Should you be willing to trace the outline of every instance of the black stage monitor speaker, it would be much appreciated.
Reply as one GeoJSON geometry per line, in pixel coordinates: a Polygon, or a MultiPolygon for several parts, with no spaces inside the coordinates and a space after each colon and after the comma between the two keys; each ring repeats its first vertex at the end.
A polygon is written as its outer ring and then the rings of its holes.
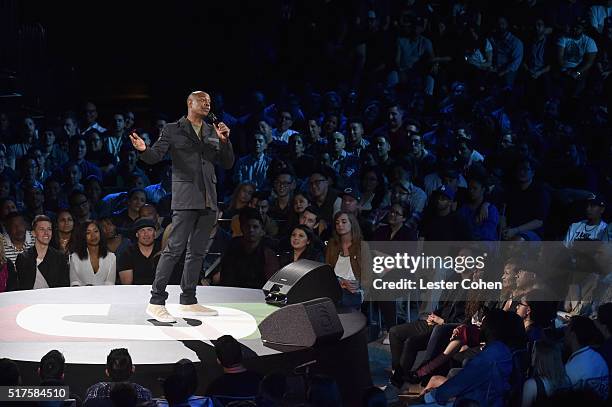
{"type": "Polygon", "coordinates": [[[263,288],[267,303],[272,305],[283,306],[289,304],[294,304],[316,298],[326,297],[337,303],[340,301],[342,294],[337,278],[331,266],[323,263],[307,260],[299,260],[284,267],[272,276],[266,283],[263,288]]]}
{"type": "Polygon", "coordinates": [[[264,345],[271,346],[311,347],[323,343],[338,341],[342,336],[344,332],[334,304],[329,298],[320,298],[297,304],[288,305],[272,313],[259,324],[259,329],[264,345]]]}

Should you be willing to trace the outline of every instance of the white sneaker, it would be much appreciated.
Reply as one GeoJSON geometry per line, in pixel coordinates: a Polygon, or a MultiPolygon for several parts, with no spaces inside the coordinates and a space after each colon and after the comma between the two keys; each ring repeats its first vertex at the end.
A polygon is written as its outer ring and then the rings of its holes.
{"type": "Polygon", "coordinates": [[[389,333],[387,332],[384,337],[382,341],[382,344],[385,345],[390,345],[390,342],[389,333]]]}
{"type": "Polygon", "coordinates": [[[196,316],[216,316],[219,314],[216,310],[206,307],[202,305],[198,304],[185,305],[181,304],[179,307],[180,312],[191,315],[196,316]]]}
{"type": "Polygon", "coordinates": [[[178,321],[169,313],[164,305],[148,304],[146,311],[147,314],[154,319],[159,322],[166,323],[175,323],[178,321]]]}

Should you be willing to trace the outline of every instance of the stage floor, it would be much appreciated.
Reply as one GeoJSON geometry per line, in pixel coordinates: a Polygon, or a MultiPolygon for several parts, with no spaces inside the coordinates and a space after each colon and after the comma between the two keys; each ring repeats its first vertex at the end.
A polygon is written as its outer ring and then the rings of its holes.
{"type": "MultiPolygon", "coordinates": [[[[266,317],[278,308],[265,303],[262,290],[225,287],[197,287],[197,296],[200,303],[217,310],[220,315],[212,317],[187,317],[178,310],[179,286],[169,286],[168,310],[180,320],[175,324],[163,324],[151,319],[144,313],[150,294],[150,286],[91,286],[85,287],[57,288],[4,293],[0,295],[0,352],[3,357],[24,361],[39,361],[42,356],[51,349],[57,349],[64,353],[67,363],[90,364],[104,363],[111,348],[128,348],[135,364],[171,364],[182,358],[197,359],[195,352],[184,345],[184,341],[200,341],[212,346],[211,341],[226,333],[232,335],[258,356],[272,355],[280,352],[263,346],[257,326],[266,317]]],[[[353,318],[357,324],[356,329],[345,326],[345,338],[364,328],[359,322],[361,314],[352,316],[343,314],[343,326],[353,318]]]]}
{"type": "Polygon", "coordinates": [[[104,379],[103,373],[107,355],[113,348],[127,348],[137,368],[133,380],[151,389],[155,395],[162,395],[158,378],[168,376],[175,361],[186,358],[197,363],[200,377],[199,394],[203,394],[208,383],[223,372],[217,365],[212,341],[224,334],[232,334],[243,346],[244,361],[246,366],[263,374],[275,371],[282,371],[289,374],[298,364],[317,360],[315,371],[335,377],[349,406],[361,396],[355,389],[364,389],[371,384],[365,331],[366,317],[359,312],[339,314],[344,330],[344,336],[340,342],[314,348],[288,348],[281,351],[263,346],[258,328],[259,323],[278,308],[265,303],[262,290],[224,287],[197,287],[198,302],[219,311],[219,315],[212,317],[186,317],[178,311],[179,286],[169,286],[167,307],[172,314],[180,318],[177,324],[163,324],[150,319],[145,312],[150,294],[150,286],[96,286],[46,289],[4,293],[0,294],[0,356],[18,361],[24,383],[37,384],[36,370],[41,357],[53,348],[62,351],[66,360],[66,377],[75,393],[84,394],[89,385],[104,379]]]}

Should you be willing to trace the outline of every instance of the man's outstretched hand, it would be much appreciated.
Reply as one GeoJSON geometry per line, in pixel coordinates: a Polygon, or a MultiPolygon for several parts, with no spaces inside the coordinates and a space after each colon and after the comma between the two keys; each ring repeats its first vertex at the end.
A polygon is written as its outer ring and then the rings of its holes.
{"type": "Polygon", "coordinates": [[[145,151],[146,147],[146,145],[143,139],[139,137],[137,133],[134,132],[129,134],[130,139],[132,143],[132,144],[137,151],[141,152],[145,151]]]}

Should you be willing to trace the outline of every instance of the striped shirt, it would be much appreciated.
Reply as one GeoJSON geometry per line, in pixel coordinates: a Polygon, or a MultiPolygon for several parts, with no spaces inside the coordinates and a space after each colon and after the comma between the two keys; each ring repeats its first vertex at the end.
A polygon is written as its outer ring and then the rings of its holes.
{"type": "Polygon", "coordinates": [[[15,264],[18,255],[28,249],[34,245],[34,238],[31,231],[26,231],[26,236],[24,245],[22,250],[18,250],[12,242],[8,234],[4,234],[3,237],[4,244],[5,256],[9,259],[15,264]]]}

